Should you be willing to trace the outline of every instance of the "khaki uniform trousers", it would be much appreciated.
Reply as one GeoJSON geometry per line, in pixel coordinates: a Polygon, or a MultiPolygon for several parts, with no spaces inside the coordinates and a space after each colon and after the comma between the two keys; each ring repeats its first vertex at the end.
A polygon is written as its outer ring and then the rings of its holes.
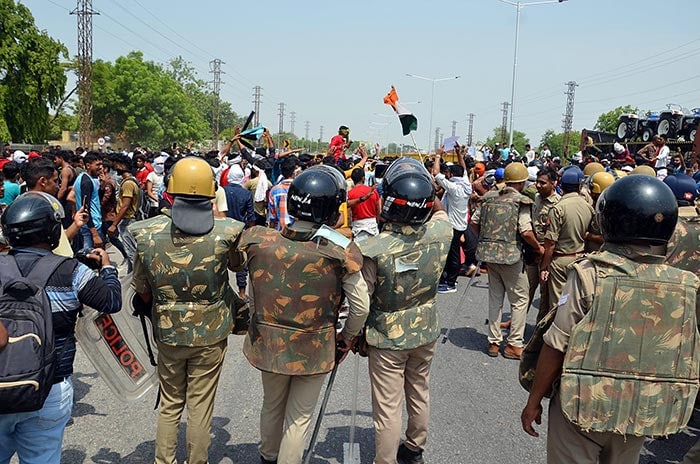
{"type": "Polygon", "coordinates": [[[396,457],[401,438],[402,416],[401,405],[405,393],[408,420],[406,435],[406,446],[413,451],[422,451],[425,447],[427,440],[430,410],[429,401],[429,380],[430,368],[436,345],[436,341],[417,348],[408,350],[384,350],[369,346],[369,374],[371,383],[373,420],[375,429],[375,464],[396,464],[396,457]]]}
{"type": "Polygon", "coordinates": [[[547,464],[554,464],[638,464],[640,454],[645,438],[628,435],[622,435],[609,432],[585,432],[565,418],[562,411],[559,395],[555,394],[550,401],[547,446],[547,464]]]}
{"type": "Polygon", "coordinates": [[[568,276],[569,266],[581,257],[577,256],[562,256],[560,257],[553,257],[548,269],[549,273],[547,284],[547,292],[549,296],[549,300],[550,304],[554,305],[558,304],[561,295],[568,276]]]}
{"type": "Polygon", "coordinates": [[[211,440],[210,435],[214,404],[219,378],[227,348],[227,340],[225,339],[213,345],[202,347],[184,347],[168,345],[158,342],[158,364],[157,369],[160,382],[161,393],[156,435],[155,464],[177,464],[175,454],[177,446],[178,428],[184,408],[187,407],[187,421],[186,438],[187,460],[188,464],[206,464],[208,460],[208,452],[211,440]]]}
{"type": "Polygon", "coordinates": [[[502,309],[505,295],[507,294],[511,309],[511,325],[507,342],[514,347],[523,347],[526,319],[528,307],[528,279],[526,274],[523,270],[523,262],[521,260],[511,265],[487,263],[489,290],[489,328],[488,343],[493,344],[501,344],[503,337],[500,326],[502,315],[502,309]]]}
{"type": "MultiPolygon", "coordinates": [[[[534,296],[539,285],[540,277],[539,264],[525,266],[529,285],[528,300],[528,310],[534,300],[534,296]]],[[[548,290],[546,286],[543,286],[540,290],[540,299],[536,321],[539,322],[551,309],[548,290]]]]}
{"type": "Polygon", "coordinates": [[[264,396],[260,419],[261,443],[259,449],[261,456],[268,460],[275,461],[279,464],[300,464],[305,446],[306,434],[327,374],[289,376],[261,371],[264,396]]]}

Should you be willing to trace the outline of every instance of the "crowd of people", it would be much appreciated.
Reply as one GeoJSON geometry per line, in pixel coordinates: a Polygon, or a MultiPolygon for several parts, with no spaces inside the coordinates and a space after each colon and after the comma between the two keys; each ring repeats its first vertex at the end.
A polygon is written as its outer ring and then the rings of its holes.
{"type": "MultiPolygon", "coordinates": [[[[54,312],[69,299],[71,315],[84,303],[106,313],[118,311],[121,296],[115,269],[104,249],[108,243],[118,250],[137,297],[133,306],[152,321],[157,348],[160,401],[155,450],[156,464],[174,463],[180,419],[187,407],[187,451],[189,464],[207,463],[214,398],[230,334],[246,334],[243,354],[260,371],[264,395],[260,419],[261,463],[301,463],[307,433],[325,378],[352,350],[368,357],[377,464],[422,463],[428,436],[430,367],[440,332],[435,294],[456,292],[459,276],[487,273],[489,288],[487,356],[526,361],[525,320],[539,286],[535,358],[524,369],[531,395],[521,417],[525,432],[536,435],[531,423],[540,421],[542,399],[551,393],[548,459],[551,463],[637,462],[644,437],[674,434],[687,423],[698,389],[698,357],[692,348],[698,340],[695,304],[698,287],[697,227],[695,203],[699,173],[686,169],[683,156],[671,154],[662,137],[633,155],[619,143],[606,155],[592,144],[565,166],[545,145],[539,154],[526,145],[523,156],[513,147],[471,152],[464,146],[447,147],[457,162],[445,162],[444,148],[424,159],[378,159],[361,143],[353,151],[349,128],[342,125],[323,156],[277,149],[267,129],[257,149],[246,142],[238,128],[222,149],[201,153],[175,147],[153,151],[135,145],[128,154],[55,149],[26,155],[5,145],[2,225],[6,249],[24,272],[50,251],[68,258],[81,249],[99,265],[97,274],[71,258],[51,278],[71,295],[48,295],[54,312]],[[405,440],[401,442],[401,405],[405,395],[408,416],[405,440]],[[502,320],[505,295],[510,304],[510,320],[502,320]],[[235,272],[237,289],[229,286],[229,271],[235,272]],[[670,362],[659,368],[659,355],[670,362]]],[[[0,414],[0,463],[17,452],[23,462],[59,462],[62,434],[70,415],[75,316],[57,325],[58,369],[45,407],[62,404],[52,430],[37,430],[36,413],[0,414]]],[[[0,349],[9,342],[0,323],[0,349]]]]}

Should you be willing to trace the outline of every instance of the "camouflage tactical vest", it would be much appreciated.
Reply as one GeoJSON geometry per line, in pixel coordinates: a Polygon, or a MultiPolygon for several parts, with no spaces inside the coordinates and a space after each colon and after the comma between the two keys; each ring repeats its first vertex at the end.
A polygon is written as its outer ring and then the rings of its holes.
{"type": "Polygon", "coordinates": [[[128,227],[137,242],[137,253],[145,269],[154,298],[153,311],[154,330],[156,338],[164,344],[176,346],[206,346],[219,342],[231,334],[233,323],[232,312],[236,306],[234,290],[230,287],[228,273],[229,251],[235,247],[235,242],[243,228],[243,224],[228,218],[215,218],[214,227],[207,235],[193,236],[185,234],[176,229],[167,215],[160,215],[150,219],[134,223],[128,227]]]}
{"type": "Polygon", "coordinates": [[[367,320],[366,337],[368,344],[380,349],[405,350],[416,348],[436,340],[439,335],[440,327],[435,303],[438,281],[444,267],[452,236],[452,228],[448,220],[432,220],[420,226],[387,224],[380,235],[369,238],[360,244],[364,256],[373,259],[377,265],[377,278],[375,290],[371,300],[370,313],[367,320]]]}
{"type": "Polygon", "coordinates": [[[517,263],[521,258],[521,240],[518,231],[518,217],[521,204],[529,205],[533,202],[527,197],[510,188],[506,188],[497,192],[490,192],[484,196],[484,201],[481,208],[479,243],[475,254],[478,260],[487,263],[511,265],[517,263]]]}
{"type": "Polygon", "coordinates": [[[676,432],[686,425],[691,415],[698,388],[698,335],[695,310],[696,296],[699,280],[693,274],[661,264],[662,258],[648,255],[635,261],[615,253],[617,247],[606,244],[604,251],[588,256],[596,269],[596,285],[591,310],[573,329],[564,361],[560,387],[562,411],[569,420],[586,431],[609,432],[639,436],[665,436],[676,432]]]}
{"type": "Polygon", "coordinates": [[[257,226],[245,231],[241,237],[240,248],[247,252],[249,269],[254,293],[254,309],[248,333],[244,343],[243,351],[250,364],[263,371],[287,375],[309,375],[329,372],[333,368],[335,360],[335,326],[342,297],[342,278],[347,273],[359,272],[362,265],[362,257],[356,245],[351,242],[346,249],[324,238],[312,239],[314,232],[300,233],[287,228],[281,233],[269,228],[257,226]]]}

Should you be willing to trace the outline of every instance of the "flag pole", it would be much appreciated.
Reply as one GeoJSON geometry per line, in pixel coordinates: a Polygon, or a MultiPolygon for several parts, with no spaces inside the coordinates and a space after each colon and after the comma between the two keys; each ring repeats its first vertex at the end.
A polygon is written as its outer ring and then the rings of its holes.
{"type": "Polygon", "coordinates": [[[415,147],[419,155],[422,164],[424,161],[424,160],[419,148],[416,142],[414,137],[413,132],[410,132],[410,136],[415,147]]]}

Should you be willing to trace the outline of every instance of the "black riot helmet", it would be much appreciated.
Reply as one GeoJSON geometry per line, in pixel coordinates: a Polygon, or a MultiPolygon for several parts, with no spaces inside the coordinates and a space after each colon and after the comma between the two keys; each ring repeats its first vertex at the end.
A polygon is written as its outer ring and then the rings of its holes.
{"type": "Polygon", "coordinates": [[[381,215],[385,220],[405,224],[424,224],[432,211],[435,192],[432,177],[421,163],[415,159],[403,157],[393,162],[384,175],[382,183],[382,191],[383,203],[381,215]]]}
{"type": "Polygon", "coordinates": [[[296,176],[290,185],[287,197],[287,206],[289,214],[299,220],[309,221],[318,224],[335,225],[340,215],[339,210],[340,205],[346,201],[347,197],[345,179],[338,169],[325,165],[318,165],[307,169],[296,176]]]}
{"type": "Polygon", "coordinates": [[[674,195],[670,188],[660,180],[650,176],[635,175],[622,177],[605,190],[601,195],[597,203],[597,210],[600,215],[600,224],[605,242],[628,243],[636,241],[646,242],[655,245],[663,245],[667,243],[675,228],[678,216],[678,209],[674,195]]]}
{"type": "Polygon", "coordinates": [[[60,239],[61,231],[61,221],[64,216],[64,211],[57,199],[48,194],[37,192],[28,192],[15,199],[7,208],[0,219],[3,234],[11,247],[23,246],[32,246],[43,243],[47,243],[53,249],[57,247],[60,239]]]}

